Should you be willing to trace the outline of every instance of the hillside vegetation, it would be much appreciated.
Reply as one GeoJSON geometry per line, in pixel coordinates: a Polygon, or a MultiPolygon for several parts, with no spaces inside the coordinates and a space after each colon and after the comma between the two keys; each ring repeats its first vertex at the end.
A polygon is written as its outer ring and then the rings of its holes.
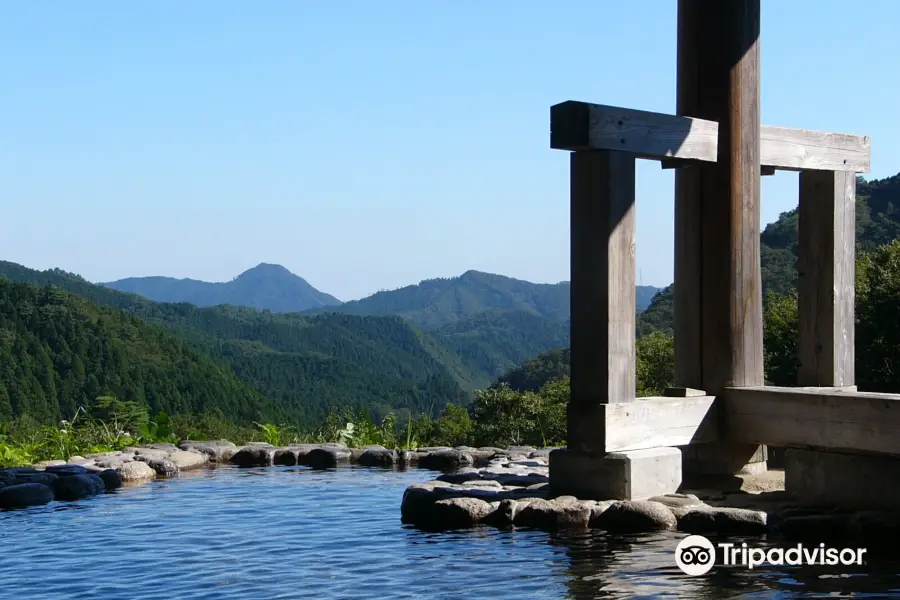
{"type": "Polygon", "coordinates": [[[11,263],[0,263],[0,275],[16,281],[55,286],[107,307],[124,311],[150,325],[155,325],[189,344],[198,352],[226,368],[260,394],[275,402],[292,422],[319,422],[332,408],[369,406],[383,413],[390,408],[414,412],[439,412],[447,402],[468,402],[477,382],[488,378],[487,374],[473,374],[462,366],[454,353],[439,342],[398,317],[362,317],[351,315],[327,314],[310,316],[261,312],[247,308],[228,306],[201,308],[185,303],[160,303],[92,284],[80,277],[57,270],[39,272],[11,263]]]}
{"type": "MultiPolygon", "coordinates": [[[[341,312],[364,315],[399,315],[427,329],[435,329],[487,313],[498,314],[502,311],[515,311],[542,317],[555,322],[567,323],[569,319],[569,282],[550,284],[537,284],[500,275],[470,270],[458,277],[432,279],[394,290],[379,292],[360,300],[347,302],[333,309],[341,312]]],[[[645,309],[659,289],[651,286],[638,286],[636,290],[636,306],[638,311],[645,309]]]]}
{"type": "Polygon", "coordinates": [[[26,415],[39,422],[55,422],[74,415],[78,407],[88,405],[104,393],[134,399],[154,411],[189,414],[207,414],[249,421],[277,418],[280,414],[266,398],[206,356],[164,332],[120,311],[101,307],[88,300],[53,287],[41,287],[0,279],[0,422],[26,415]]]}

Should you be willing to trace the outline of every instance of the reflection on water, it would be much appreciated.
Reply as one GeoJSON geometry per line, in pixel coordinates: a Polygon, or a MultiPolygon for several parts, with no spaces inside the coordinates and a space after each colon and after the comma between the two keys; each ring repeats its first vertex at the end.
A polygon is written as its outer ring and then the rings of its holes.
{"type": "Polygon", "coordinates": [[[745,598],[900,597],[897,562],[871,563],[852,572],[844,568],[716,568],[702,577],[685,576],[674,564],[674,549],[681,535],[671,533],[611,538],[599,532],[560,533],[484,528],[463,532],[427,533],[399,523],[399,503],[406,485],[432,477],[426,471],[397,472],[352,468],[323,472],[303,468],[239,469],[225,467],[129,488],[88,500],[0,514],[0,598],[28,600],[50,598],[162,598],[235,600],[281,598],[488,598],[495,600],[538,598],[745,598]]]}

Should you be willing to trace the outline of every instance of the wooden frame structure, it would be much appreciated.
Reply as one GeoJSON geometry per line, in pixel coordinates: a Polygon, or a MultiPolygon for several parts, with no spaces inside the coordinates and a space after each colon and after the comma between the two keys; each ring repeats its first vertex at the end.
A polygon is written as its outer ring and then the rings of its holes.
{"type": "Polygon", "coordinates": [[[850,452],[900,455],[900,395],[856,392],[854,376],[855,230],[855,175],[870,171],[869,137],[759,125],[759,0],[678,0],[678,116],[572,101],[551,107],[551,148],[571,152],[571,397],[568,420],[568,452],[586,456],[717,442],[716,453],[735,453],[734,472],[757,452],[760,444],[850,452]],[[635,311],[635,159],[655,160],[676,171],[675,212],[675,305],[676,385],[664,397],[636,398],[635,311]],[[799,171],[799,388],[764,386],[759,197],[760,177],[778,170],[799,171]]]}

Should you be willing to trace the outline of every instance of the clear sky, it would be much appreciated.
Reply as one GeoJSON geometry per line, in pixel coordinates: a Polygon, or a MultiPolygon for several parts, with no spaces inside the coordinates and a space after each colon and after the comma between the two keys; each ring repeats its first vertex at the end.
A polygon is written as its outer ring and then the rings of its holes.
{"type": "MultiPolygon", "coordinates": [[[[473,268],[543,283],[568,279],[568,153],[549,149],[549,106],[572,99],[665,112],[675,112],[675,0],[524,0],[439,2],[416,0],[307,2],[299,0],[92,1],[88,2],[2,2],[0,16],[0,258],[35,268],[59,267],[101,282],[129,276],[162,275],[224,281],[261,262],[280,263],[322,290],[347,300],[431,278],[455,276],[473,268]]],[[[816,0],[764,0],[762,31],[762,109],[763,123],[871,135],[873,179],[900,172],[897,60],[900,55],[900,1],[875,0],[853,3],[816,0]]],[[[638,264],[643,284],[666,285],[672,280],[673,174],[643,161],[638,170],[638,264]]],[[[796,174],[781,174],[763,179],[763,222],[796,205],[796,174]]]]}

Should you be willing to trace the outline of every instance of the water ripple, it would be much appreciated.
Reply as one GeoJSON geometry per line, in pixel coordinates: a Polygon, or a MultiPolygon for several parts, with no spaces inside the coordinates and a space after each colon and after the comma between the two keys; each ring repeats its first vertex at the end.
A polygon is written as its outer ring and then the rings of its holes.
{"type": "Polygon", "coordinates": [[[58,598],[95,599],[265,600],[270,599],[417,598],[516,600],[536,598],[717,598],[742,597],[762,599],[833,596],[855,590],[854,597],[900,597],[896,564],[877,564],[857,576],[821,570],[714,570],[705,577],[687,578],[674,565],[673,553],[679,534],[660,534],[613,538],[596,531],[553,535],[524,529],[505,531],[486,528],[463,532],[427,533],[399,523],[399,503],[406,485],[430,478],[424,471],[402,473],[354,468],[318,472],[303,468],[241,469],[227,467],[127,488],[94,499],[0,514],[0,598],[14,600],[58,598]]]}

